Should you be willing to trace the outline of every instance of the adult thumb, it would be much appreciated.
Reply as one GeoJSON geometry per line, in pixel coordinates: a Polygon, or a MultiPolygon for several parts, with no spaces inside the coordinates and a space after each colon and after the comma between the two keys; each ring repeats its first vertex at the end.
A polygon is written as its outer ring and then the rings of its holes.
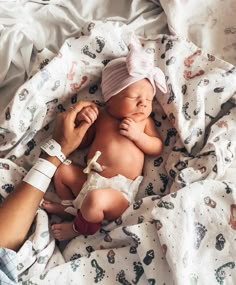
{"type": "Polygon", "coordinates": [[[77,139],[81,140],[79,141],[81,142],[88,129],[91,125],[92,124],[90,124],[85,121],[81,121],[80,123],[75,129],[77,137],[77,139]]]}

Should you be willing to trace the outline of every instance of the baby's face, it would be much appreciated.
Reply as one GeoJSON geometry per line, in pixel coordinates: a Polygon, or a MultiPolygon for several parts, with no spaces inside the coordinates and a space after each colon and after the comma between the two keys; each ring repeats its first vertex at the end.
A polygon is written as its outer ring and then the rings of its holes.
{"type": "Polygon", "coordinates": [[[127,118],[127,117],[131,118],[136,122],[142,121],[147,118],[150,114],[152,110],[152,103],[154,95],[154,91],[152,86],[148,79],[142,79],[132,84],[111,98],[107,103],[107,109],[110,114],[115,117],[119,119],[127,118]]]}

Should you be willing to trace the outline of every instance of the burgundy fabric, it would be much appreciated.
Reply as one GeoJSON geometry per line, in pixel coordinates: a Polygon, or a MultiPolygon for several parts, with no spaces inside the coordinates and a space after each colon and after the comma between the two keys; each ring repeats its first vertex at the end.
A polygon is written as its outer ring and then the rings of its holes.
{"type": "Polygon", "coordinates": [[[75,230],[79,232],[80,234],[91,235],[98,231],[101,225],[101,223],[92,223],[85,220],[82,215],[80,211],[78,211],[77,215],[74,220],[74,226],[75,230]]]}

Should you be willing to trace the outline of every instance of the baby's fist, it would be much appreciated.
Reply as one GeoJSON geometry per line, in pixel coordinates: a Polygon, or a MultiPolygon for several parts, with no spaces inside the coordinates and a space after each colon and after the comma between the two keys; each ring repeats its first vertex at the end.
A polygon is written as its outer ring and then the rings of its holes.
{"type": "Polygon", "coordinates": [[[138,126],[137,123],[130,118],[124,118],[120,124],[120,134],[128,138],[133,141],[139,140],[141,133],[141,131],[138,126]]]}
{"type": "Polygon", "coordinates": [[[82,121],[86,121],[89,124],[93,124],[96,119],[97,119],[99,111],[96,105],[93,105],[85,107],[77,114],[76,120],[77,125],[78,124],[82,121]]]}

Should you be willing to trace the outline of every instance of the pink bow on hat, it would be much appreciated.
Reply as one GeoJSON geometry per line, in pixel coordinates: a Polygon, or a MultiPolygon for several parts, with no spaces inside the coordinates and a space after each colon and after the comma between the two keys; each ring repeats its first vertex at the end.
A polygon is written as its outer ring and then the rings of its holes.
{"type": "Polygon", "coordinates": [[[130,85],[142,79],[147,78],[152,85],[154,90],[155,95],[157,88],[161,90],[165,94],[167,91],[165,76],[161,69],[153,66],[152,62],[148,59],[147,55],[143,52],[140,44],[135,39],[133,43],[129,45],[130,50],[127,57],[123,57],[111,60],[103,70],[102,75],[102,80],[101,84],[102,92],[105,102],[106,102],[111,98],[130,85]]]}
{"type": "Polygon", "coordinates": [[[130,44],[129,47],[130,51],[127,56],[126,61],[128,72],[132,77],[138,77],[143,76],[151,81],[152,85],[155,85],[164,93],[168,92],[167,91],[166,81],[165,76],[163,72],[160,68],[153,66],[152,62],[146,57],[145,58],[145,54],[141,49],[141,45],[136,42],[136,44],[130,44]]]}

